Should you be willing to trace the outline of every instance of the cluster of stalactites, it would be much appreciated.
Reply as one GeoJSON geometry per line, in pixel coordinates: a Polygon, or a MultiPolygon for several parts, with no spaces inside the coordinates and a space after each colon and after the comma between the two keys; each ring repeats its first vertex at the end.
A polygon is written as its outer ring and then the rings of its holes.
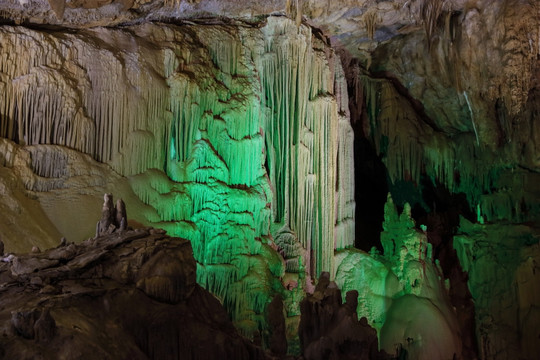
{"type": "MultiPolygon", "coordinates": [[[[163,80],[150,75],[154,70],[148,67],[142,71],[143,65],[125,52],[106,48],[98,49],[81,39],[71,35],[61,38],[26,29],[3,27],[0,37],[4,46],[0,63],[0,135],[25,145],[48,144],[63,145],[90,155],[99,161],[109,163],[122,174],[129,175],[142,172],[149,168],[162,166],[164,159],[162,150],[170,120],[170,106],[163,80]]],[[[128,35],[117,32],[112,37],[124,38],[128,35]]],[[[93,37],[105,36],[100,32],[93,32],[93,37]]]]}
{"type": "Polygon", "coordinates": [[[266,51],[261,58],[261,79],[264,106],[269,110],[265,126],[267,161],[271,183],[274,187],[273,209],[275,222],[286,223],[306,250],[306,272],[317,275],[324,270],[332,271],[334,250],[351,246],[354,241],[354,194],[353,135],[348,116],[346,84],[339,60],[330,52],[324,52],[325,44],[313,37],[309,28],[304,26],[296,27],[293,23],[272,20],[264,30],[266,51]]]}
{"type": "Polygon", "coordinates": [[[525,190],[524,184],[531,179],[512,168],[516,162],[512,147],[506,147],[495,152],[489,148],[479,146],[473,133],[457,135],[451,137],[436,131],[422,119],[405,99],[399,95],[390,81],[383,79],[374,79],[364,75],[359,77],[364,86],[363,90],[368,117],[366,127],[366,134],[372,141],[386,166],[390,180],[394,185],[400,181],[409,181],[419,187],[423,176],[443,185],[454,194],[465,193],[472,210],[478,206],[486,220],[517,220],[522,221],[538,211],[537,206],[525,190]],[[516,189],[513,193],[508,192],[509,188],[516,189]]]}
{"type": "MultiPolygon", "coordinates": [[[[191,240],[195,257],[199,264],[198,281],[222,299],[235,320],[246,319],[260,324],[260,315],[284,267],[282,260],[271,249],[270,223],[284,224],[290,230],[293,253],[283,255],[296,258],[290,269],[318,274],[322,271],[333,271],[334,250],[351,246],[354,241],[354,192],[353,135],[348,116],[347,89],[339,59],[323,41],[312,35],[310,28],[287,19],[270,17],[262,28],[214,26],[177,28],[145,24],[133,31],[81,30],[85,37],[67,33],[60,37],[27,29],[1,28],[0,39],[3,46],[0,76],[0,135],[23,144],[56,144],[76,149],[110,165],[121,174],[129,177],[133,190],[143,202],[152,206],[147,219],[174,234],[191,240]],[[134,34],[147,34],[155,40],[152,44],[134,34]],[[155,44],[163,44],[162,50],[155,52],[155,44]]],[[[45,176],[64,176],[49,165],[64,161],[48,153],[38,153],[32,157],[34,171],[45,176]]]]}

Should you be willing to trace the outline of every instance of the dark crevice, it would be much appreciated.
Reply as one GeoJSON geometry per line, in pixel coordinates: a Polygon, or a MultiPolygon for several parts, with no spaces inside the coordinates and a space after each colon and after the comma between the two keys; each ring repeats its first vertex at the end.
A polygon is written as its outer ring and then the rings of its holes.
{"type": "Polygon", "coordinates": [[[433,183],[428,177],[422,177],[422,194],[424,202],[429,205],[429,210],[414,208],[412,213],[418,227],[421,223],[427,227],[427,237],[433,248],[433,258],[439,261],[445,279],[449,279],[450,283],[449,298],[456,311],[458,322],[460,326],[464,357],[469,359],[478,358],[475,331],[475,310],[473,300],[467,284],[469,275],[463,271],[456,253],[453,247],[453,237],[456,233],[459,225],[461,215],[470,221],[474,221],[475,215],[471,210],[464,194],[453,194],[443,185],[437,182],[433,183]]]}
{"type": "Polygon", "coordinates": [[[362,130],[355,129],[355,141],[354,145],[355,167],[355,196],[356,206],[355,219],[356,223],[355,234],[355,247],[363,250],[368,251],[374,246],[381,250],[380,235],[384,218],[384,205],[386,201],[388,190],[386,168],[382,161],[377,155],[375,150],[368,140],[358,133],[362,130]]]}

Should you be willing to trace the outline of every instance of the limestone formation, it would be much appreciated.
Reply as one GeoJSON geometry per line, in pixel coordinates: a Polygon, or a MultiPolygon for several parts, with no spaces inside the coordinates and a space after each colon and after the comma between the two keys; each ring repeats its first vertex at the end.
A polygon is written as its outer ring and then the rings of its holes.
{"type": "MultiPolygon", "coordinates": [[[[273,224],[285,223],[296,240],[290,268],[296,268],[300,255],[306,272],[314,276],[323,271],[332,271],[334,250],[352,246],[354,230],[354,205],[352,149],[353,134],[347,115],[346,83],[339,59],[326,43],[306,25],[299,26],[284,17],[269,17],[258,27],[233,28],[225,25],[212,26],[204,34],[196,27],[161,26],[145,24],[124,32],[89,29],[86,37],[72,36],[66,42],[53,34],[5,26],[1,34],[8,55],[21,46],[28,48],[30,57],[14,68],[4,61],[6,78],[19,80],[6,82],[5,103],[8,109],[1,135],[32,146],[31,159],[30,189],[42,193],[67,187],[79,170],[71,167],[73,155],[52,144],[73,148],[111,166],[122,175],[130,177],[130,187],[139,200],[152,207],[141,219],[147,223],[157,224],[171,233],[190,239],[199,265],[198,281],[225,302],[235,320],[239,315],[238,309],[249,308],[259,315],[247,320],[257,323],[283,270],[281,260],[271,249],[273,224]],[[24,115],[9,106],[12,96],[25,98],[21,106],[29,109],[24,115]],[[248,272],[259,260],[270,272],[257,273],[260,279],[249,278],[248,272]],[[116,49],[99,49],[92,44],[112,41],[126,46],[116,49]],[[156,53],[146,37],[156,44],[168,44],[156,53]],[[251,289],[254,293],[243,299],[241,289],[251,289]],[[148,54],[149,58],[141,62],[138,53],[148,54]],[[34,60],[47,65],[43,67],[34,67],[34,60]],[[137,50],[125,44],[139,43],[137,50]],[[45,122],[42,127],[39,114],[44,114],[45,122]],[[265,295],[259,301],[255,292],[265,295]]],[[[95,230],[96,237],[128,224],[113,224],[113,206],[106,198],[103,216],[95,230]]]]}
{"type": "MultiPolygon", "coordinates": [[[[347,301],[361,319],[365,317],[378,332],[380,348],[397,357],[406,352],[411,359],[463,358],[462,338],[457,315],[449,300],[449,295],[442,277],[442,271],[438,263],[433,261],[431,245],[427,240],[426,233],[417,229],[411,215],[411,208],[407,203],[400,215],[390,195],[385,208],[384,230],[381,234],[381,241],[384,252],[383,256],[375,252],[369,254],[361,251],[345,251],[337,255],[336,261],[339,265],[334,280],[343,291],[353,290],[358,292],[358,302],[347,301]],[[359,279],[371,279],[367,281],[359,279]]],[[[323,288],[330,282],[328,276],[316,286],[323,288]]]]}
{"type": "Polygon", "coordinates": [[[102,209],[102,214],[97,227],[97,231],[96,236],[100,236],[104,235],[108,233],[112,233],[116,228],[116,214],[114,206],[112,194],[104,194],[104,201],[102,209]]]}
{"type": "Polygon", "coordinates": [[[118,199],[115,207],[114,205],[113,198],[112,194],[104,194],[104,200],[101,218],[96,226],[96,233],[95,237],[102,236],[117,231],[125,231],[127,228],[127,217],[125,204],[122,199],[118,199]]]}
{"type": "Polygon", "coordinates": [[[190,244],[187,240],[169,237],[160,232],[152,232],[146,228],[108,234],[90,242],[46,250],[38,254],[17,255],[17,262],[0,264],[1,300],[0,323],[4,335],[0,340],[1,355],[8,359],[109,358],[154,359],[206,358],[243,359],[265,359],[265,352],[237,334],[221,304],[210,294],[196,284],[195,265],[190,244]]]}
{"type": "Polygon", "coordinates": [[[526,225],[474,224],[464,218],[460,218],[459,233],[454,238],[454,247],[460,262],[468,275],[468,287],[475,305],[474,319],[479,351],[482,356],[487,357],[496,352],[509,359],[517,353],[524,358],[531,359],[538,355],[532,338],[540,336],[540,332],[537,325],[540,313],[536,310],[540,290],[539,273],[536,266],[540,261],[540,247],[537,239],[531,236],[531,231],[526,225]]]}
{"type": "Polygon", "coordinates": [[[116,216],[115,217],[115,224],[117,227],[118,231],[123,231],[127,229],[127,218],[126,207],[124,202],[122,199],[118,199],[116,203],[115,212],[116,216]]]}

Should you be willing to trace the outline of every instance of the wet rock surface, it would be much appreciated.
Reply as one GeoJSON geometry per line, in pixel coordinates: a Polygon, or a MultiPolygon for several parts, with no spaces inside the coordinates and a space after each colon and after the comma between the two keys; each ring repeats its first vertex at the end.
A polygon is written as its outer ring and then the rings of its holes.
{"type": "Polygon", "coordinates": [[[0,357],[7,359],[203,359],[221,358],[236,359],[265,358],[262,350],[237,334],[224,309],[216,298],[196,284],[196,267],[189,241],[167,236],[160,230],[146,228],[119,232],[88,240],[80,244],[62,244],[56,248],[37,253],[7,257],[0,265],[0,357]]]}

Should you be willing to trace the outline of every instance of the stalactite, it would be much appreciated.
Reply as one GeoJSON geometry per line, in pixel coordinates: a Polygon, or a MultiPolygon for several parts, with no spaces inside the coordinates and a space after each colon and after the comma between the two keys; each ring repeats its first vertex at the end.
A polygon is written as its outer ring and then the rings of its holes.
{"type": "Polygon", "coordinates": [[[347,204],[354,209],[352,189],[346,183],[351,180],[349,171],[354,167],[345,154],[347,147],[352,145],[350,124],[340,123],[338,113],[346,109],[343,93],[345,84],[339,62],[319,50],[323,46],[312,39],[312,46],[306,46],[305,39],[313,38],[308,28],[294,28],[291,23],[282,23],[269,18],[269,25],[263,30],[267,42],[262,60],[261,81],[264,95],[263,104],[271,110],[266,129],[267,159],[270,170],[270,179],[275,188],[275,196],[273,201],[274,221],[287,223],[306,251],[306,270],[314,274],[332,269],[334,246],[349,246],[353,243],[352,216],[351,212],[336,214],[335,204],[341,196],[340,209],[347,204]],[[343,146],[343,157],[338,160],[338,146],[343,146]],[[341,188],[336,189],[336,184],[343,179],[341,188]],[[342,161],[342,168],[338,169],[338,161],[342,161]],[[336,81],[336,72],[340,75],[336,81]],[[312,251],[315,257],[311,259],[312,251]]]}
{"type": "Polygon", "coordinates": [[[34,147],[30,149],[32,161],[32,169],[38,176],[49,178],[59,178],[67,174],[67,159],[66,154],[55,150],[54,148],[42,148],[38,149],[34,147]]]}
{"type": "MultiPolygon", "coordinates": [[[[369,117],[364,125],[365,133],[371,140],[386,166],[393,185],[406,180],[418,186],[424,176],[434,183],[441,184],[454,194],[464,194],[472,212],[479,206],[484,222],[531,221],[540,211],[536,203],[534,192],[523,192],[527,187],[523,182],[525,178],[535,177],[531,174],[523,178],[516,175],[516,164],[520,162],[522,157],[516,147],[506,146],[495,151],[482,144],[480,131],[473,124],[471,132],[448,136],[434,129],[422,120],[421,116],[415,112],[407,101],[399,95],[388,80],[371,78],[362,74],[357,81],[364,84],[363,92],[369,117]]],[[[469,106],[474,110],[474,103],[468,101],[469,106]]]]}
{"type": "Polygon", "coordinates": [[[0,137],[0,166],[11,168],[14,164],[15,150],[15,144],[11,141],[5,138],[0,137]]]}
{"type": "Polygon", "coordinates": [[[431,44],[432,41],[437,28],[438,23],[442,13],[445,11],[446,0],[425,0],[422,4],[420,10],[420,20],[423,24],[426,34],[429,43],[431,44]]]}
{"type": "Polygon", "coordinates": [[[291,19],[295,20],[296,25],[299,27],[301,25],[302,19],[302,4],[303,0],[287,0],[285,9],[287,14],[291,19]]]}
{"type": "Polygon", "coordinates": [[[355,238],[355,228],[354,217],[356,204],[354,200],[355,196],[354,179],[354,164],[350,159],[354,159],[354,134],[351,126],[346,85],[345,75],[341,66],[336,63],[335,68],[336,77],[335,92],[337,97],[339,109],[338,126],[338,138],[336,184],[335,190],[336,194],[336,207],[335,212],[336,216],[335,220],[336,232],[334,236],[335,242],[334,247],[338,250],[353,246],[355,238]]]}
{"type": "MultiPolygon", "coordinates": [[[[323,41],[312,35],[310,28],[285,18],[269,17],[263,27],[193,26],[159,26],[145,24],[133,31],[97,29],[79,31],[86,36],[64,34],[61,39],[52,34],[3,26],[0,37],[7,50],[0,52],[0,135],[23,144],[54,144],[73,148],[109,165],[120,174],[128,177],[133,191],[149,208],[145,212],[148,221],[192,242],[194,255],[199,264],[198,281],[222,300],[234,320],[242,324],[244,331],[265,329],[264,311],[273,294],[283,288],[279,280],[286,266],[292,272],[307,271],[312,274],[333,270],[334,250],[351,246],[354,241],[353,135],[348,120],[347,90],[339,60],[323,41]],[[271,223],[289,228],[290,236],[282,242],[286,263],[273,249],[271,223]],[[157,53],[145,37],[132,34],[146,34],[156,43],[164,44],[157,53]],[[13,57],[21,48],[29,52],[19,60],[13,57]]],[[[36,174],[28,188],[45,191],[62,185],[64,173],[54,165],[62,162],[62,157],[40,150],[31,156],[36,174]]],[[[296,13],[301,21],[300,4],[296,13]]]]}
{"type": "Polygon", "coordinates": [[[367,34],[370,39],[374,39],[375,35],[376,27],[380,20],[379,18],[379,14],[375,11],[370,9],[365,13],[363,17],[366,29],[367,34]]]}

